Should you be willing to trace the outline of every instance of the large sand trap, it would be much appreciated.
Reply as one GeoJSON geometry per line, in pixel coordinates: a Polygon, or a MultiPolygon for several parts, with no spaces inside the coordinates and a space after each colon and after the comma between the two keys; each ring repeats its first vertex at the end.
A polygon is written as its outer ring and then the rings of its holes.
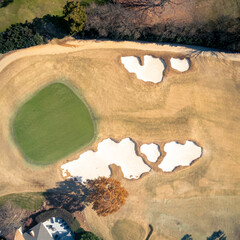
{"type": "Polygon", "coordinates": [[[190,66],[190,60],[185,58],[183,59],[176,58],[172,58],[170,59],[171,65],[172,68],[181,72],[185,72],[185,71],[189,70],[190,66]]]}
{"type": "Polygon", "coordinates": [[[164,145],[164,151],[167,153],[163,160],[158,166],[160,168],[165,172],[169,172],[173,171],[176,167],[181,166],[189,166],[191,163],[202,155],[202,148],[198,146],[193,142],[192,141],[188,141],[183,145],[178,143],[174,141],[171,142],[164,145]]]}
{"type": "Polygon", "coordinates": [[[153,57],[149,55],[145,55],[144,58],[144,64],[142,67],[140,64],[140,59],[137,57],[131,56],[125,57],[121,57],[121,61],[124,65],[127,70],[131,73],[135,73],[137,76],[137,78],[146,82],[150,82],[157,83],[161,82],[163,78],[163,74],[165,69],[165,63],[162,59],[153,57]]]}
{"type": "Polygon", "coordinates": [[[130,138],[126,138],[122,140],[118,143],[113,141],[112,139],[108,138],[99,143],[97,152],[92,151],[90,150],[80,155],[79,159],[67,163],[62,166],[63,172],[63,176],[66,177],[68,172],[72,177],[76,177],[79,181],[83,182],[87,179],[94,179],[100,176],[110,177],[111,173],[109,165],[115,164],[121,167],[123,173],[125,178],[131,179],[133,178],[138,179],[143,172],[148,172],[152,169],[142,161],[144,160],[139,156],[136,155],[135,144],[130,138]]]}
{"type": "Polygon", "coordinates": [[[161,154],[159,150],[159,146],[157,144],[153,143],[149,144],[144,144],[140,147],[140,151],[144,154],[146,155],[147,159],[151,162],[156,162],[161,154]]]}

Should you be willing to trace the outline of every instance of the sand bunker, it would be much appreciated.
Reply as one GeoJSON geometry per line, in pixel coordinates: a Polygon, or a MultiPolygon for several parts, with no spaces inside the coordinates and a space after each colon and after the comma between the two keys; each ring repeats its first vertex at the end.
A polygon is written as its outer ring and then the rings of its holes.
{"type": "Polygon", "coordinates": [[[165,143],[164,150],[166,153],[166,155],[163,160],[158,166],[160,168],[165,172],[169,172],[173,171],[176,167],[181,166],[189,166],[191,163],[202,155],[202,148],[198,146],[192,141],[188,141],[183,145],[174,141],[166,144],[165,143]]]}
{"type": "Polygon", "coordinates": [[[190,66],[190,60],[185,58],[183,59],[176,58],[172,58],[170,59],[171,65],[172,68],[181,72],[185,72],[185,71],[189,70],[190,66]]]}
{"type": "Polygon", "coordinates": [[[152,143],[150,144],[144,144],[140,147],[140,151],[144,154],[146,155],[147,159],[151,162],[156,162],[161,154],[159,150],[159,146],[156,144],[152,143]]]}
{"type": "Polygon", "coordinates": [[[129,138],[124,139],[118,143],[113,141],[112,139],[108,138],[99,143],[97,152],[92,151],[90,150],[80,155],[78,159],[63,165],[62,164],[63,176],[67,178],[69,172],[72,177],[77,177],[78,181],[83,182],[87,179],[94,179],[100,176],[110,177],[111,173],[109,165],[115,164],[121,167],[123,173],[125,178],[132,179],[138,179],[143,172],[148,172],[152,169],[142,161],[144,160],[139,156],[136,155],[135,147],[135,143],[129,138]]]}
{"type": "Polygon", "coordinates": [[[138,57],[130,56],[125,57],[121,57],[121,61],[124,65],[127,70],[131,73],[135,73],[137,76],[137,78],[146,82],[150,82],[157,83],[161,82],[163,78],[163,74],[165,69],[165,63],[162,59],[153,57],[149,55],[145,55],[144,58],[144,66],[140,65],[140,60],[138,57]]]}

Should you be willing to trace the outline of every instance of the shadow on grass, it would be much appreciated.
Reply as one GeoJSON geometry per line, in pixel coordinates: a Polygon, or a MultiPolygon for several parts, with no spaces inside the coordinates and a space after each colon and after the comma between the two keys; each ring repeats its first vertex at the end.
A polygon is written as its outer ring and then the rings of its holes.
{"type": "Polygon", "coordinates": [[[88,196],[90,192],[90,190],[84,185],[71,179],[66,180],[58,183],[57,187],[52,189],[47,190],[45,194],[44,194],[49,206],[54,206],[54,208],[63,208],[72,213],[76,211],[81,211],[90,203],[88,199],[88,196]]]}

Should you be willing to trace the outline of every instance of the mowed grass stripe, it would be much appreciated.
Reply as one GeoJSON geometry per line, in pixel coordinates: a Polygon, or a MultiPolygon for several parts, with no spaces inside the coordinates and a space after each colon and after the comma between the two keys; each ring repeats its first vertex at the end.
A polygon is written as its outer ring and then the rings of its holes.
{"type": "Polygon", "coordinates": [[[91,141],[94,136],[94,124],[88,109],[86,106],[72,90],[62,83],[53,83],[39,92],[31,99],[23,105],[19,111],[18,111],[13,123],[13,132],[17,143],[27,158],[29,160],[33,163],[40,164],[48,164],[58,160],[77,150],[91,141]]]}

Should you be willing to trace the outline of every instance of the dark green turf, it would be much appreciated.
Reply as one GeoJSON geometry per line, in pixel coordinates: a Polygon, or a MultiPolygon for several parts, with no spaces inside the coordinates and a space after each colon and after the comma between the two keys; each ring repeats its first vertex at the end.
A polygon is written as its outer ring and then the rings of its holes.
{"type": "Polygon", "coordinates": [[[91,141],[94,136],[94,124],[88,109],[82,101],[72,90],[62,83],[55,83],[48,86],[39,92],[34,96],[20,108],[15,117],[13,124],[13,134],[18,145],[26,157],[31,163],[40,164],[50,164],[74,152],[91,141]]]}
{"type": "Polygon", "coordinates": [[[34,211],[40,208],[45,200],[44,194],[40,192],[32,192],[28,193],[25,193],[11,194],[3,196],[0,197],[0,207],[4,205],[6,202],[10,202],[19,207],[27,210],[34,211]]]}

